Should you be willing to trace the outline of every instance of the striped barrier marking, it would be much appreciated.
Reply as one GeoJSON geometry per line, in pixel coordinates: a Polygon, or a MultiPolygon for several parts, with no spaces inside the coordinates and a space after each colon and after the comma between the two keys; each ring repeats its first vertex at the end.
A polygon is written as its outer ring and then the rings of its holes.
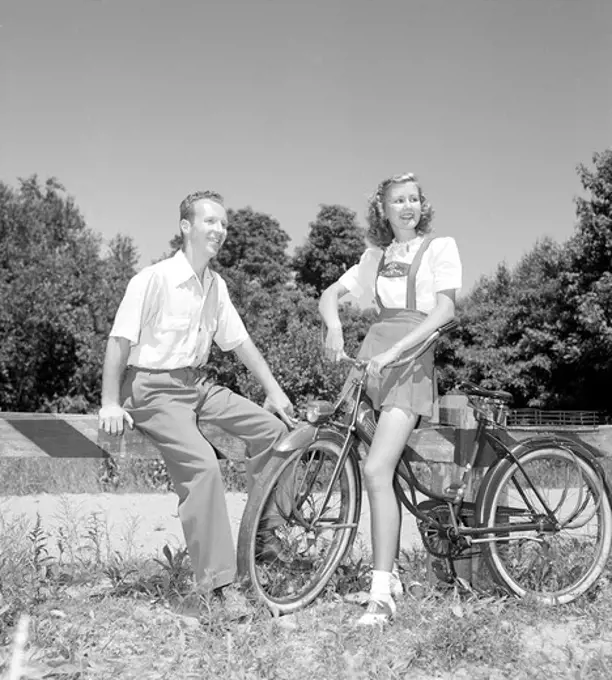
{"type": "MultiPolygon", "coordinates": [[[[110,436],[99,429],[96,415],[0,412],[0,458],[15,457],[94,458],[129,456],[143,458],[158,457],[157,447],[145,436],[135,429],[126,428],[122,436],[110,436]]],[[[471,450],[474,432],[448,426],[430,426],[415,431],[410,440],[411,458],[415,461],[429,463],[443,463],[462,462],[471,450]]],[[[234,460],[244,459],[245,445],[214,425],[201,424],[200,429],[204,436],[217,450],[222,457],[234,460]]]]}
{"type": "MultiPolygon", "coordinates": [[[[129,456],[141,458],[159,457],[158,448],[145,436],[137,430],[125,429],[123,436],[111,436],[98,429],[98,418],[94,415],[31,413],[0,412],[0,458],[19,457],[88,458],[121,457],[129,456]]],[[[224,433],[220,428],[209,425],[201,425],[199,429],[222,457],[234,460],[243,460],[245,448],[241,441],[224,433]]]]}

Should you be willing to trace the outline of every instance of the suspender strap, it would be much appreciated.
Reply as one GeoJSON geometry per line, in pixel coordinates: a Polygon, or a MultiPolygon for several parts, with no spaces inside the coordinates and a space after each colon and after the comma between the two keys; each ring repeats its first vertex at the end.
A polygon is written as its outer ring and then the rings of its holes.
{"type": "Polygon", "coordinates": [[[384,307],[378,293],[378,280],[380,273],[384,266],[385,262],[385,253],[384,251],[379,261],[377,270],[374,281],[374,290],[375,300],[379,310],[382,310],[384,307]]]}
{"type": "Polygon", "coordinates": [[[406,309],[411,310],[416,310],[416,276],[425,252],[435,237],[432,235],[428,235],[424,239],[415,256],[411,264],[407,278],[406,305],[406,309]]]}

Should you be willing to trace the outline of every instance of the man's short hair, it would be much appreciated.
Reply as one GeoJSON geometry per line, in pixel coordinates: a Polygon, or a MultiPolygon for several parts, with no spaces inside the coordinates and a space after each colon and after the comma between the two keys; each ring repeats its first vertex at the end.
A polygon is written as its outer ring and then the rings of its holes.
{"type": "Polygon", "coordinates": [[[194,215],[193,206],[197,201],[205,199],[215,202],[224,207],[224,200],[221,194],[215,191],[209,190],[193,192],[183,199],[180,205],[180,220],[186,219],[191,223],[194,215]]]}

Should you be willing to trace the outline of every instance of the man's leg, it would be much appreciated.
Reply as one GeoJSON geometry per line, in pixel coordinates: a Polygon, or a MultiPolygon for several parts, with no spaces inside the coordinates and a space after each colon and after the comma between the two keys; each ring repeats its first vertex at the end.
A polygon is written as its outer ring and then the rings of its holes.
{"type": "Polygon", "coordinates": [[[208,389],[199,412],[201,421],[217,425],[228,433],[241,439],[245,442],[247,449],[246,471],[247,479],[247,489],[250,493],[276,445],[287,432],[287,428],[277,417],[251,401],[236,394],[226,387],[212,384],[208,389]]]}
{"type": "Polygon", "coordinates": [[[186,383],[181,378],[183,372],[149,373],[142,371],[131,372],[126,377],[126,406],[135,420],[135,425],[156,443],[163,457],[179,498],[179,511],[188,551],[198,583],[211,588],[217,588],[231,583],[235,576],[235,553],[220,468],[213,448],[204,438],[198,429],[195,410],[201,398],[201,394],[195,384],[186,383]]]}

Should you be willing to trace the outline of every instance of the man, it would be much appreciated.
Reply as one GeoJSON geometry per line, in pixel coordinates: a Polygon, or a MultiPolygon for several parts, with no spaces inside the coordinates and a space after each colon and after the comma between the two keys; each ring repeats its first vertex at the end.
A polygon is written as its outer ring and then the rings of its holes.
{"type": "Polygon", "coordinates": [[[121,434],[125,423],[142,431],[156,443],[163,457],[179,498],[179,512],[188,549],[197,581],[206,588],[217,590],[231,583],[235,576],[235,554],[219,465],[213,448],[199,432],[198,419],[216,424],[232,435],[242,438],[247,446],[247,483],[249,492],[276,444],[287,431],[282,422],[268,411],[274,409],[285,421],[293,412],[293,407],[251,339],[229,297],[226,282],[210,268],[210,260],[217,255],[227,236],[227,216],[222,197],[214,191],[203,191],[188,195],[180,204],[180,229],[183,240],[182,249],[172,257],[145,268],[131,279],[116,315],[107,346],[103,372],[102,404],[99,414],[99,426],[110,434],[121,434]],[[205,368],[213,339],[224,352],[232,350],[260,382],[267,395],[263,408],[208,379],[205,368]]]}

